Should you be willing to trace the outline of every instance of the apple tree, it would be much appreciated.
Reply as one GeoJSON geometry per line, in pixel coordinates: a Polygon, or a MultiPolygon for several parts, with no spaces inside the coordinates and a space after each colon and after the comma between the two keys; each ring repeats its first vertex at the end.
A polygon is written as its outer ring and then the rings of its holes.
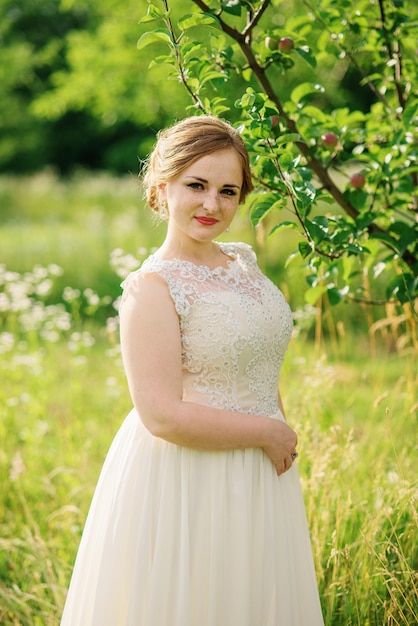
{"type": "Polygon", "coordinates": [[[297,234],[295,249],[286,262],[302,258],[308,283],[306,298],[312,305],[325,296],[332,305],[346,298],[370,303],[390,301],[410,307],[417,293],[418,210],[417,196],[416,125],[418,106],[415,89],[417,84],[416,13],[413,0],[316,0],[192,0],[181,5],[180,15],[175,0],[149,0],[148,11],[141,21],[144,30],[137,47],[153,55],[152,65],[168,63],[190,96],[190,111],[217,115],[231,120],[240,130],[250,151],[256,188],[248,204],[254,226],[264,222],[277,242],[291,229],[297,234]]]}

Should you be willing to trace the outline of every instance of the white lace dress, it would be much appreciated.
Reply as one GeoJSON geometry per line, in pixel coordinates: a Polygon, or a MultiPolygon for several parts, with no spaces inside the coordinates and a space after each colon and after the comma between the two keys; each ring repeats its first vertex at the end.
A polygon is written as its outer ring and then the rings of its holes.
{"type": "MultiPolygon", "coordinates": [[[[107,455],[85,526],[62,619],[61,626],[323,626],[306,518],[296,464],[279,478],[269,458],[259,449],[207,452],[178,446],[150,435],[133,409],[122,425],[107,455]]],[[[152,256],[124,282],[124,291],[135,290],[140,273],[157,272],[167,283],[179,317],[183,349],[184,400],[225,409],[283,419],[278,407],[277,385],[280,367],[291,335],[293,319],[283,295],[258,269],[253,251],[246,244],[221,244],[222,250],[232,258],[228,268],[211,269],[180,260],[161,261],[152,256]]]]}

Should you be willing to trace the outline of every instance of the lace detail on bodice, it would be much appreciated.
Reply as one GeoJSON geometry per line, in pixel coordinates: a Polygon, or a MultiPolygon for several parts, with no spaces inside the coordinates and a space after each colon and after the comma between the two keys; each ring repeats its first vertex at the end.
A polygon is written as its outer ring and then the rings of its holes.
{"type": "Polygon", "coordinates": [[[122,285],[125,291],[134,290],[139,274],[155,272],[165,280],[178,313],[182,343],[182,351],[184,399],[224,409],[271,416],[278,411],[278,380],[280,369],[292,332],[292,316],[288,305],[283,295],[271,281],[263,275],[257,265],[255,254],[247,244],[220,244],[222,251],[231,258],[227,268],[219,267],[214,269],[182,260],[160,260],[151,255],[140,269],[130,275],[122,285]]]}

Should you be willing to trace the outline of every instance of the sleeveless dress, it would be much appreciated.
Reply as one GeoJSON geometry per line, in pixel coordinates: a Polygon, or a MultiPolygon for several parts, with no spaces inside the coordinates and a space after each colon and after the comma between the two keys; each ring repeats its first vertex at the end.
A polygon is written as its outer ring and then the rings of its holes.
{"type": "MultiPolygon", "coordinates": [[[[94,495],[78,553],[62,619],[61,626],[323,626],[306,517],[296,463],[279,478],[272,463],[261,449],[202,451],[175,445],[150,435],[134,408],[124,421],[109,450],[94,495]]],[[[211,269],[181,260],[159,260],[152,255],[122,284],[126,293],[134,293],[140,274],[154,271],[165,280],[179,316],[183,353],[184,400],[223,409],[284,419],[279,410],[277,387],[280,368],[292,333],[292,314],[282,294],[260,271],[251,247],[241,244],[220,244],[222,251],[231,258],[228,268],[211,269]]]]}

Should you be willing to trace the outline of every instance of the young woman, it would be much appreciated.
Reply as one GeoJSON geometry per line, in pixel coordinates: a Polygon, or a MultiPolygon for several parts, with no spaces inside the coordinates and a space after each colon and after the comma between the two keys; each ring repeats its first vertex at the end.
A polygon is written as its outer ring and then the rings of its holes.
{"type": "Polygon", "coordinates": [[[185,119],[160,134],[144,178],[148,205],[167,221],[167,235],[161,247],[126,279],[120,312],[122,356],[134,407],[124,422],[106,458],[84,530],[63,615],[61,626],[323,626],[305,512],[295,460],[297,435],[286,423],[278,388],[279,371],[292,331],[292,316],[282,293],[259,271],[253,251],[247,244],[218,244],[215,239],[229,227],[240,204],[252,188],[248,156],[239,133],[228,124],[210,115],[185,119]]]}

